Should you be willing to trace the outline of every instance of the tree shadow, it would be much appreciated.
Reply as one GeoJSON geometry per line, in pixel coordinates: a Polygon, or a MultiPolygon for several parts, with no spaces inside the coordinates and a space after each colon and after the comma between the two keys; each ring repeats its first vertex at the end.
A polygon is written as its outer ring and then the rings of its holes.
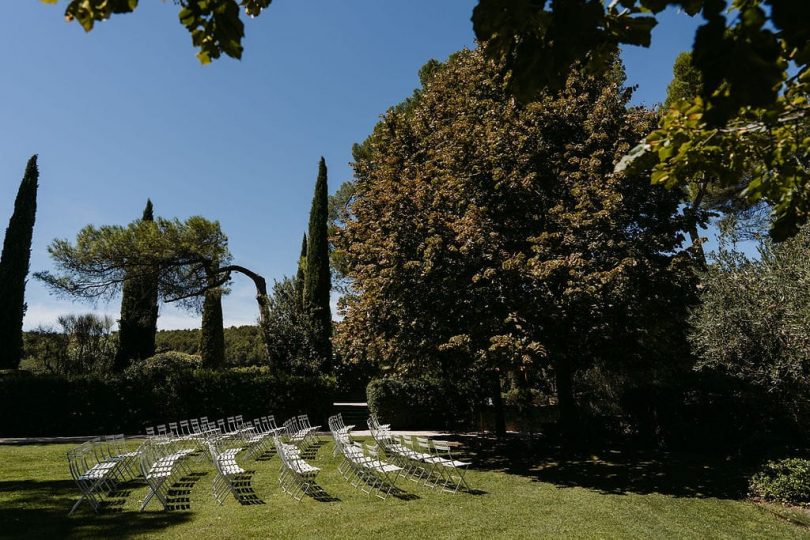
{"type": "Polygon", "coordinates": [[[565,452],[559,443],[547,438],[533,438],[509,437],[501,440],[481,436],[461,438],[467,458],[472,461],[475,469],[497,471],[531,478],[536,481],[551,483],[559,487],[582,487],[608,494],[634,493],[639,494],[659,493],[676,497],[738,499],[746,496],[749,475],[757,463],[735,456],[725,458],[685,453],[650,450],[618,445],[605,446],[572,452],[565,452]]]}
{"type": "MultiPolygon", "coordinates": [[[[107,537],[126,538],[164,531],[173,526],[189,521],[192,517],[191,512],[150,512],[124,511],[117,502],[120,497],[115,498],[110,510],[106,509],[96,514],[89,505],[81,505],[73,516],[67,517],[68,512],[79,496],[79,492],[72,480],[55,480],[47,481],[23,480],[19,481],[0,481],[0,493],[10,493],[14,496],[0,508],[0,536],[27,538],[49,537],[58,538],[70,536],[89,537],[107,537]]],[[[129,493],[129,487],[120,487],[120,494],[129,493]]]]}

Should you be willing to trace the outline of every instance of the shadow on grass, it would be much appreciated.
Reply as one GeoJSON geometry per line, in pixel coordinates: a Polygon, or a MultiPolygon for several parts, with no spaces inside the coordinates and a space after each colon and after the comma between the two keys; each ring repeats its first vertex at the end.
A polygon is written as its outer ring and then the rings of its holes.
{"type": "Polygon", "coordinates": [[[231,481],[235,498],[242,506],[261,505],[266,503],[261,499],[253,488],[252,481],[255,471],[249,470],[241,474],[235,475],[231,481]]]}
{"type": "Polygon", "coordinates": [[[315,459],[320,448],[328,444],[329,442],[318,438],[318,441],[308,446],[305,450],[301,450],[301,458],[308,460],[315,459]]]}
{"type": "Polygon", "coordinates": [[[72,480],[60,480],[44,481],[26,480],[22,481],[0,481],[0,493],[9,494],[0,510],[0,536],[26,538],[44,537],[61,538],[66,536],[127,538],[161,531],[190,520],[193,514],[187,512],[151,512],[121,511],[118,496],[130,492],[126,485],[121,485],[111,502],[110,512],[105,504],[105,510],[97,514],[86,504],[79,507],[73,516],[68,517],[67,513],[78,498],[79,493],[72,480]]]}
{"type": "Polygon", "coordinates": [[[755,464],[738,458],[718,458],[691,454],[618,447],[601,447],[573,453],[563,453],[559,444],[547,439],[510,437],[500,440],[488,437],[466,437],[458,439],[464,444],[465,458],[470,459],[476,469],[498,471],[532,478],[536,481],[551,483],[560,487],[581,487],[609,494],[635,493],[640,494],[659,493],[679,497],[712,497],[724,499],[738,499],[746,497],[747,479],[755,464]]]}
{"type": "Polygon", "coordinates": [[[339,502],[341,499],[328,493],[325,489],[316,482],[313,481],[310,486],[307,495],[311,498],[319,502],[339,502]]]}

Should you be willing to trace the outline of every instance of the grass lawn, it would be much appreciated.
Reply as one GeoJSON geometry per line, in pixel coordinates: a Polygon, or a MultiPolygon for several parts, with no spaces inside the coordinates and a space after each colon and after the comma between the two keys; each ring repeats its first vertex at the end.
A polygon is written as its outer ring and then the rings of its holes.
{"type": "MultiPolygon", "coordinates": [[[[322,446],[310,462],[322,468],[318,483],[333,500],[326,503],[307,497],[299,504],[281,492],[277,484],[278,457],[250,463],[246,468],[255,470],[253,485],[261,504],[242,506],[231,497],[220,507],[210,493],[213,471],[208,463],[192,467],[203,474],[190,490],[190,509],[163,513],[154,501],[143,514],[136,511],[146,488],[137,482],[125,487],[115,509],[96,516],[86,504],[68,519],[67,513],[79,494],[68,474],[65,451],[75,445],[44,445],[0,446],[0,537],[50,538],[83,537],[244,538],[248,537],[377,538],[383,537],[454,538],[515,538],[566,537],[605,538],[810,538],[810,532],[801,515],[749,502],[666,489],[643,489],[625,481],[625,489],[617,489],[618,481],[602,489],[590,474],[625,476],[623,465],[602,461],[579,465],[568,463],[584,481],[562,481],[561,469],[556,469],[546,481],[541,465],[533,474],[473,469],[468,476],[469,484],[481,494],[446,494],[400,479],[398,485],[410,494],[408,498],[381,500],[354,490],[338,475],[331,442],[322,446]]],[[[638,474],[662,474],[647,469],[638,474]]]]}

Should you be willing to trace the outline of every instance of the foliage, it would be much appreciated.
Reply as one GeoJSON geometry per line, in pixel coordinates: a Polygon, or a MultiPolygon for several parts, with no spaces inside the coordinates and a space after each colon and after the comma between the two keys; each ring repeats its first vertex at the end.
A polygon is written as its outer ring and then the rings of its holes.
{"type": "Polygon", "coordinates": [[[701,302],[691,318],[692,331],[690,338],[698,358],[697,368],[717,370],[774,394],[794,414],[800,416],[800,406],[810,398],[808,379],[810,372],[810,302],[807,292],[810,281],[810,266],[806,257],[810,244],[810,231],[805,226],[796,237],[780,244],[764,241],[759,248],[759,258],[747,258],[726,236],[702,281],[701,302]]]}
{"type": "Polygon", "coordinates": [[[763,469],[752,477],[750,483],[750,491],[752,495],[768,500],[792,504],[810,504],[810,460],[797,458],[790,458],[777,461],[771,461],[766,464],[763,469]]]}
{"type": "Polygon", "coordinates": [[[303,292],[304,308],[310,318],[313,331],[312,344],[322,364],[328,368],[332,358],[331,337],[332,326],[330,301],[331,281],[327,222],[328,218],[328,199],[327,170],[324,158],[320,158],[319,169],[309,217],[309,226],[307,238],[306,265],[304,276],[304,288],[303,292]]]}
{"type": "MultiPolygon", "coordinates": [[[[572,373],[598,362],[616,369],[634,371],[639,379],[655,376],[650,372],[673,370],[688,357],[681,324],[690,291],[689,258],[673,255],[678,251],[686,218],[677,212],[681,194],[650,186],[637,178],[612,174],[614,164],[655,119],[649,111],[626,108],[630,92],[622,89],[619,68],[608,77],[573,76],[562,92],[524,106],[510,98],[496,69],[479,51],[463,51],[433,73],[412,111],[405,115],[389,109],[368,145],[368,152],[355,165],[356,188],[351,219],[337,232],[336,243],[345,253],[355,295],[344,302],[345,318],[338,326],[340,349],[347,361],[369,360],[396,374],[458,381],[482,372],[519,373],[534,386],[552,376],[558,393],[572,403],[572,373]],[[671,313],[665,320],[656,314],[671,313]]],[[[494,386],[488,395],[500,396],[494,386]]]]}
{"type": "Polygon", "coordinates": [[[681,52],[676,58],[673,67],[673,79],[668,86],[666,98],[663,104],[664,109],[668,109],[677,103],[683,100],[691,100],[700,95],[702,91],[703,87],[701,72],[692,65],[692,55],[688,52],[681,52]]]}
{"type": "Polygon", "coordinates": [[[367,387],[367,401],[370,412],[378,417],[380,422],[391,424],[393,429],[460,429],[469,428],[474,425],[475,413],[481,397],[476,390],[476,386],[468,381],[459,381],[449,385],[438,380],[410,378],[406,379],[384,378],[370,381],[367,387]]]}
{"type": "Polygon", "coordinates": [[[0,432],[5,436],[32,436],[85,435],[126,432],[132,434],[143,433],[145,426],[205,415],[213,419],[235,414],[253,418],[259,415],[274,414],[281,420],[307,411],[314,423],[323,424],[331,407],[334,383],[331,379],[282,376],[260,368],[241,368],[225,370],[197,369],[158,357],[150,367],[150,361],[136,363],[120,375],[106,377],[94,374],[80,376],[12,374],[0,377],[0,432]]]}
{"type": "MultiPolygon", "coordinates": [[[[236,366],[265,365],[268,361],[267,353],[264,347],[262,333],[257,325],[247,325],[243,326],[224,328],[225,350],[225,364],[231,367],[236,366]]],[[[187,330],[159,330],[156,336],[156,349],[158,353],[174,351],[196,356],[200,355],[200,329],[189,329],[187,330]]]]}
{"type": "Polygon", "coordinates": [[[25,355],[36,364],[42,366],[46,372],[67,375],[96,373],[105,375],[112,370],[114,357],[118,346],[118,341],[111,331],[113,322],[108,316],[100,317],[92,313],[77,315],[71,314],[58,317],[59,329],[40,326],[37,330],[25,333],[25,355]]]}
{"type": "MultiPolygon", "coordinates": [[[[804,0],[620,0],[607,4],[597,1],[539,2],[532,0],[481,0],[474,11],[473,20],[477,38],[484,42],[487,55],[501,63],[511,89],[524,101],[534,100],[543,88],[561,88],[571,70],[579,66],[592,73],[604,72],[620,44],[649,46],[656,15],[669,6],[677,6],[691,16],[701,14],[706,22],[697,29],[690,62],[692,83],[700,79],[698,95],[681,95],[677,87],[657,129],[628,155],[621,169],[631,163],[639,170],[651,169],[652,182],[670,187],[685,186],[700,176],[753,202],[765,200],[773,207],[773,235],[778,241],[790,236],[809,218],[810,198],[805,188],[810,171],[810,137],[807,129],[810,112],[807,99],[810,89],[810,33],[806,22],[810,19],[810,4],[804,0]]],[[[681,58],[679,68],[687,68],[681,58]]]]}
{"type": "Polygon", "coordinates": [[[297,283],[288,277],[274,284],[270,298],[267,332],[270,337],[270,348],[269,365],[286,373],[298,375],[316,375],[324,370],[324,360],[320,357],[313,341],[316,334],[314,323],[309,315],[298,301],[300,294],[297,283]]]}
{"type": "MultiPolygon", "coordinates": [[[[155,353],[155,335],[157,331],[158,303],[158,273],[137,272],[132,278],[125,275],[122,287],[121,314],[119,321],[119,348],[116,356],[115,369],[121,371],[134,359],[147,358],[155,353]]],[[[141,221],[148,222],[154,221],[152,200],[147,200],[141,221]]]]}
{"type": "Polygon", "coordinates": [[[298,306],[303,310],[304,302],[304,286],[306,266],[307,244],[307,238],[306,233],[303,236],[300,254],[297,266],[297,270],[295,280],[295,286],[297,297],[298,306]]]}
{"type": "Polygon", "coordinates": [[[37,165],[37,156],[33,155],[29,160],[14,203],[14,209],[5,234],[0,262],[0,369],[17,369],[23,354],[23,339],[22,328],[26,305],[24,299],[25,288],[29,267],[31,244],[37,205],[36,201],[39,175],[37,165]]]}
{"type": "Polygon", "coordinates": [[[222,306],[221,299],[223,292],[219,289],[210,289],[205,292],[205,298],[203,306],[200,336],[200,353],[203,365],[208,368],[220,368],[225,366],[225,349],[222,306]]]}
{"type": "MultiPolygon", "coordinates": [[[[243,50],[241,43],[244,33],[244,25],[240,17],[240,8],[244,8],[246,15],[253,17],[258,16],[273,0],[176,0],[175,4],[179,5],[180,9],[178,16],[181,23],[190,33],[193,45],[200,50],[196,56],[204,65],[224,53],[233,58],[241,58],[243,50]]],[[[67,21],[77,20],[86,31],[92,30],[96,21],[108,20],[112,14],[130,13],[135,10],[139,0],[69,0],[65,13],[67,21]]],[[[45,3],[54,4],[59,0],[40,0],[45,3]]]]}
{"type": "Polygon", "coordinates": [[[176,351],[168,351],[156,354],[135,364],[129,371],[127,375],[131,376],[133,372],[139,371],[143,372],[166,371],[181,371],[191,369],[195,369],[203,367],[202,360],[199,355],[194,355],[176,351]]]}
{"type": "Polygon", "coordinates": [[[141,220],[125,226],[87,226],[79,232],[74,243],[63,239],[53,240],[48,250],[58,269],[58,273],[42,272],[35,274],[56,292],[83,299],[110,298],[121,291],[125,279],[148,278],[158,269],[158,287],[160,298],[165,302],[178,302],[187,307],[199,309],[202,297],[208,288],[224,285],[230,274],[219,275],[216,271],[231,260],[226,238],[218,223],[199,216],[194,216],[184,221],[159,218],[153,221],[141,220]],[[211,276],[217,277],[212,286],[211,276]]]}

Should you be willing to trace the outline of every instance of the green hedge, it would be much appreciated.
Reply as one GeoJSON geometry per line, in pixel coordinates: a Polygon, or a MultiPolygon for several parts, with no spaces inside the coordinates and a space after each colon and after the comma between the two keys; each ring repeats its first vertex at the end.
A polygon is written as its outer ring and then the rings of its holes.
{"type": "Polygon", "coordinates": [[[466,429],[475,425],[480,403],[479,391],[475,385],[462,383],[445,384],[440,381],[431,379],[406,379],[385,378],[372,380],[367,387],[367,400],[370,412],[376,415],[381,423],[390,423],[394,429],[466,429]]]}
{"type": "Polygon", "coordinates": [[[274,414],[279,422],[295,414],[307,413],[314,424],[324,424],[332,408],[334,383],[332,379],[279,376],[264,368],[240,368],[218,371],[155,365],[131,369],[119,377],[38,375],[17,372],[0,375],[0,437],[89,435],[121,432],[129,434],[143,433],[145,426],[207,415],[210,420],[240,413],[249,419],[261,415],[274,414]]]}
{"type": "Polygon", "coordinates": [[[808,505],[810,501],[810,461],[806,459],[790,458],[777,461],[772,461],[767,463],[762,471],[753,476],[750,482],[750,490],[752,495],[768,500],[792,504],[808,505]]]}

